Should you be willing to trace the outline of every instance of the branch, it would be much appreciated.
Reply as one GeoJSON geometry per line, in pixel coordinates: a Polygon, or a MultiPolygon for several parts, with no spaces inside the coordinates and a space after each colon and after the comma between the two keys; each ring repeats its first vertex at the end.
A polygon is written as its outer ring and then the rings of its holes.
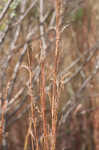
{"type": "Polygon", "coordinates": [[[0,18],[0,23],[2,20],[5,16],[10,6],[13,1],[14,0],[8,0],[8,1],[3,10],[1,13],[0,18]]]}
{"type": "Polygon", "coordinates": [[[62,110],[62,114],[61,118],[59,122],[59,126],[60,126],[65,123],[66,120],[67,122],[69,115],[70,117],[70,115],[79,104],[80,102],[81,104],[81,96],[80,96],[82,91],[93,78],[99,70],[99,66],[97,69],[96,67],[96,65],[95,68],[93,72],[91,74],[82,84],[80,88],[76,93],[75,96],[71,97],[68,101],[68,103],[64,106],[62,110]],[[75,103],[76,98],[77,100],[75,103]]]}
{"type": "Polygon", "coordinates": [[[14,69],[14,71],[12,77],[12,78],[9,89],[8,90],[7,100],[9,103],[9,99],[10,100],[13,89],[16,79],[19,68],[23,59],[23,57],[25,54],[27,50],[27,44],[25,44],[24,48],[20,55],[19,59],[14,69]]]}
{"type": "Polygon", "coordinates": [[[29,13],[33,8],[37,2],[37,0],[34,1],[34,0],[33,1],[29,8],[25,11],[24,15],[20,16],[19,20],[17,20],[19,21],[15,23],[11,26],[15,26],[21,23],[23,20],[29,13]]]}

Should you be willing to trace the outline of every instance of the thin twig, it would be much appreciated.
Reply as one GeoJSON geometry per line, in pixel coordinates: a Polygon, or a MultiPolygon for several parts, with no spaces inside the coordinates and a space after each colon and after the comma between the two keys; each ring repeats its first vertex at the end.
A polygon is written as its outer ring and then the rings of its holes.
{"type": "MultiPolygon", "coordinates": [[[[46,81],[45,76],[45,58],[46,54],[44,53],[46,53],[46,49],[47,47],[44,35],[44,29],[44,24],[41,24],[40,27],[40,35],[42,35],[44,36],[41,36],[41,57],[40,55],[41,63],[41,100],[42,116],[43,124],[44,140],[44,147],[43,145],[44,150],[48,150],[49,149],[48,144],[48,134],[47,127],[46,112],[45,114],[46,108],[46,98],[45,85],[46,81]]],[[[40,0],[40,22],[43,22],[44,18],[44,13],[43,15],[44,11],[44,1],[42,0],[40,0]]]]}
{"type": "Polygon", "coordinates": [[[3,10],[0,15],[0,23],[2,20],[5,16],[10,6],[13,1],[14,0],[8,0],[8,1],[5,6],[3,10]]]}

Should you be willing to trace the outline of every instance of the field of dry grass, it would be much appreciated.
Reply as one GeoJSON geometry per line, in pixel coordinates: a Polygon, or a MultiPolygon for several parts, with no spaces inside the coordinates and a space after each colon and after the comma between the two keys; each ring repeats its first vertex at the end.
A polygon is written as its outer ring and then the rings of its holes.
{"type": "Polygon", "coordinates": [[[0,146],[1,150],[80,150],[98,150],[99,144],[98,140],[99,130],[99,109],[98,111],[99,99],[99,47],[98,34],[99,4],[98,0],[93,1],[91,0],[74,0],[76,1],[68,0],[56,0],[55,2],[51,0],[22,0],[24,1],[16,0],[1,0],[0,3],[0,146]]]}

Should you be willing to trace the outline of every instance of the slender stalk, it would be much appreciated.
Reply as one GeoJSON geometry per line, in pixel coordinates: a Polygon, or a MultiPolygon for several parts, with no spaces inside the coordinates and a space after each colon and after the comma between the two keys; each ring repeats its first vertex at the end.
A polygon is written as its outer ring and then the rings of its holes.
{"type": "Polygon", "coordinates": [[[53,85],[53,89],[52,104],[52,138],[53,136],[52,143],[52,150],[55,150],[56,140],[56,132],[57,116],[57,110],[58,98],[58,94],[57,79],[58,71],[59,55],[59,50],[60,34],[60,6],[61,2],[60,0],[56,0],[56,45],[55,54],[54,69],[54,76],[53,85]]]}
{"type": "MultiPolygon", "coordinates": [[[[43,124],[44,140],[44,150],[48,150],[49,149],[48,146],[48,134],[47,127],[46,112],[46,93],[45,89],[46,87],[45,83],[46,85],[45,74],[45,52],[47,47],[44,35],[44,24],[41,24],[40,27],[40,34],[42,35],[41,38],[41,63],[40,61],[41,65],[41,100],[42,116],[43,124]]],[[[44,0],[40,0],[40,23],[42,23],[44,19],[44,0]]]]}
{"type": "Polygon", "coordinates": [[[46,99],[45,86],[45,68],[44,70],[45,66],[44,68],[44,62],[42,62],[41,65],[41,104],[42,112],[43,124],[44,138],[44,149],[47,150],[48,150],[48,141],[47,136],[48,138],[47,127],[46,114],[46,99]]]}
{"type": "MultiPolygon", "coordinates": [[[[34,135],[36,143],[36,150],[39,150],[38,142],[37,131],[36,123],[35,110],[33,102],[34,98],[33,94],[31,93],[33,93],[32,88],[32,76],[31,63],[32,60],[31,59],[29,51],[27,52],[28,58],[29,72],[30,78],[29,76],[30,82],[29,90],[30,92],[31,106],[31,112],[33,121],[34,135]]],[[[31,128],[31,133],[32,131],[32,126],[31,128]]],[[[32,140],[32,145],[33,145],[33,141],[32,140]]],[[[32,139],[32,137],[30,138],[32,139]]],[[[33,148],[33,146],[31,147],[33,148]]]]}

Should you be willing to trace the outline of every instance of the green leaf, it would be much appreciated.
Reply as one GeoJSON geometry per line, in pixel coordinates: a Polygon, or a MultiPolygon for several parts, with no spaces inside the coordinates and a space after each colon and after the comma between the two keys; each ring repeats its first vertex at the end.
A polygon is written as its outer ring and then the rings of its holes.
{"type": "Polygon", "coordinates": [[[0,6],[0,12],[2,12],[3,8],[4,7],[0,6]]]}
{"type": "Polygon", "coordinates": [[[83,8],[79,8],[75,13],[73,16],[73,21],[82,21],[82,19],[84,15],[84,9],[83,8]]]}
{"type": "Polygon", "coordinates": [[[20,2],[20,0],[17,0],[13,2],[10,7],[12,10],[15,10],[19,4],[20,2]]]}
{"type": "Polygon", "coordinates": [[[3,0],[4,2],[8,2],[8,0],[3,0]]]}
{"type": "Polygon", "coordinates": [[[6,27],[6,24],[4,23],[0,25],[0,31],[4,31],[6,27]]]}
{"type": "Polygon", "coordinates": [[[16,15],[15,11],[13,11],[10,15],[11,18],[15,17],[16,15]]]}

